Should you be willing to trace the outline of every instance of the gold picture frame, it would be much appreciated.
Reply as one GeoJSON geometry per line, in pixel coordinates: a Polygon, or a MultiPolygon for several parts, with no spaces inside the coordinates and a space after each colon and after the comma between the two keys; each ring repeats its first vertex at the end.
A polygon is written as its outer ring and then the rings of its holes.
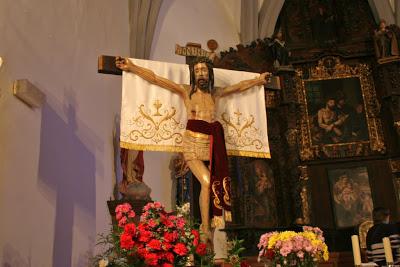
{"type": "Polygon", "coordinates": [[[307,75],[303,75],[303,70],[296,69],[296,88],[300,110],[300,121],[299,125],[300,135],[300,159],[305,161],[328,158],[341,158],[359,156],[367,156],[373,154],[384,154],[386,150],[384,142],[381,121],[379,117],[380,106],[377,100],[371,70],[367,64],[348,65],[341,62],[339,57],[328,56],[319,60],[317,65],[309,69],[307,75]],[[352,101],[346,105],[346,98],[352,101]]]}

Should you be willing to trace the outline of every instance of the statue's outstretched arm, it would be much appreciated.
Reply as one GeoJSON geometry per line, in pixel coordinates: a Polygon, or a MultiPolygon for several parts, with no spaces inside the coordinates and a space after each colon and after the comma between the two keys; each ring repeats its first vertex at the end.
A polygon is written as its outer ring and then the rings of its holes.
{"type": "Polygon", "coordinates": [[[185,97],[185,90],[178,84],[172,81],[162,77],[156,75],[152,70],[145,68],[139,66],[135,64],[127,58],[117,57],[116,60],[116,66],[124,71],[131,72],[139,76],[145,80],[151,83],[171,91],[185,97]]]}
{"type": "Polygon", "coordinates": [[[225,88],[220,92],[219,96],[225,96],[233,93],[240,92],[247,90],[255,86],[262,85],[266,84],[268,79],[270,78],[272,74],[267,72],[261,74],[258,78],[247,80],[242,81],[236,84],[229,86],[225,88]]]}

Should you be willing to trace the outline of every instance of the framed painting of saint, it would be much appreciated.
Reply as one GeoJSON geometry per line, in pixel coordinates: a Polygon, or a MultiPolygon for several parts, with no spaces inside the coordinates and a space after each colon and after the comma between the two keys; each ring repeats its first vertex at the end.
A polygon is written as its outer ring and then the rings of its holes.
{"type": "Polygon", "coordinates": [[[385,153],[385,147],[379,113],[379,106],[369,66],[365,64],[360,64],[352,66],[341,63],[338,57],[327,57],[320,60],[317,66],[312,67],[305,76],[302,70],[297,70],[297,88],[298,98],[301,105],[300,136],[301,140],[300,155],[303,160],[309,160],[325,158],[339,158],[357,156],[364,156],[377,153],[385,153]]]}
{"type": "Polygon", "coordinates": [[[351,168],[332,169],[328,170],[328,176],[330,188],[335,223],[338,228],[351,227],[356,226],[367,220],[372,220],[373,203],[369,181],[368,171],[366,167],[353,167],[351,168]]]}

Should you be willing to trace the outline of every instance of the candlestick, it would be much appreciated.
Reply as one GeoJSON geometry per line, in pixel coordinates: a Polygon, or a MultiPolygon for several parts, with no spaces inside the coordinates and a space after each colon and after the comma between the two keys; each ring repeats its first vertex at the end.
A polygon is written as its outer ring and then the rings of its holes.
{"type": "Polygon", "coordinates": [[[391,246],[390,239],[387,237],[386,237],[382,239],[384,248],[385,256],[387,265],[392,264],[393,264],[393,256],[391,246]]]}
{"type": "Polygon", "coordinates": [[[354,265],[356,266],[360,266],[361,264],[361,259],[359,243],[359,239],[357,235],[353,235],[351,236],[352,244],[353,253],[354,261],[354,265]]]}

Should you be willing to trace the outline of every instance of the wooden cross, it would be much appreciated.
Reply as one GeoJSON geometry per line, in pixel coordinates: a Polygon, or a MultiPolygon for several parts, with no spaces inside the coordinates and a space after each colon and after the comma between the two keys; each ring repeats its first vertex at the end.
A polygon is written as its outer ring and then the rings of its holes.
{"type": "MultiPolygon", "coordinates": [[[[118,75],[122,75],[122,71],[116,67],[115,62],[116,57],[114,56],[102,55],[98,57],[98,73],[107,74],[118,75]]],[[[281,89],[279,76],[273,76],[269,82],[264,86],[269,89],[279,90],[281,89]]],[[[191,61],[193,57],[191,56],[187,56],[187,63],[191,61]]]]}
{"type": "MultiPolygon", "coordinates": [[[[116,67],[115,62],[116,58],[115,56],[101,55],[98,59],[98,73],[107,74],[118,75],[122,75],[122,71],[116,67]]],[[[195,179],[191,179],[191,183],[189,186],[190,199],[191,211],[191,216],[197,219],[200,219],[200,213],[199,204],[197,200],[200,194],[200,183],[195,179]]],[[[178,54],[186,57],[186,63],[189,64],[196,56],[201,55],[205,55],[208,51],[201,49],[201,45],[193,43],[188,43],[185,47],[189,49],[184,49],[183,47],[179,46],[176,47],[176,54],[178,54]]],[[[266,86],[267,88],[276,89],[280,89],[280,82],[278,76],[274,76],[271,80],[266,86]]],[[[215,55],[214,51],[219,46],[215,40],[209,40],[207,44],[211,52],[208,53],[215,55]]],[[[241,114],[234,113],[238,116],[238,123],[241,114]]]]}
{"type": "MultiPolygon", "coordinates": [[[[200,44],[193,43],[189,43],[184,47],[176,45],[175,49],[175,53],[181,56],[185,56],[187,65],[196,57],[199,56],[206,56],[208,57],[215,52],[213,51],[219,46],[215,40],[209,40],[207,44],[212,52],[205,51],[207,50],[202,49],[200,44]]],[[[116,56],[111,56],[103,55],[98,57],[98,72],[105,74],[122,75],[122,71],[115,66],[115,62],[116,56]]]]}
{"type": "MultiPolygon", "coordinates": [[[[200,194],[200,190],[201,186],[197,179],[191,179],[191,183],[188,187],[190,198],[191,216],[197,220],[201,220],[200,211],[198,199],[200,194]]],[[[101,55],[98,59],[98,73],[107,74],[118,75],[122,75],[122,71],[116,67],[115,62],[116,58],[115,56],[101,55]]],[[[176,54],[186,57],[186,63],[189,64],[196,56],[203,55],[209,55],[206,53],[211,53],[201,49],[201,45],[193,43],[187,43],[186,47],[176,46],[176,54]]],[[[208,44],[212,54],[217,47],[217,44],[212,39],[210,43],[210,40],[208,44]]],[[[160,102],[153,102],[154,106],[157,110],[156,115],[160,115],[159,110],[161,106],[160,102]]]]}

